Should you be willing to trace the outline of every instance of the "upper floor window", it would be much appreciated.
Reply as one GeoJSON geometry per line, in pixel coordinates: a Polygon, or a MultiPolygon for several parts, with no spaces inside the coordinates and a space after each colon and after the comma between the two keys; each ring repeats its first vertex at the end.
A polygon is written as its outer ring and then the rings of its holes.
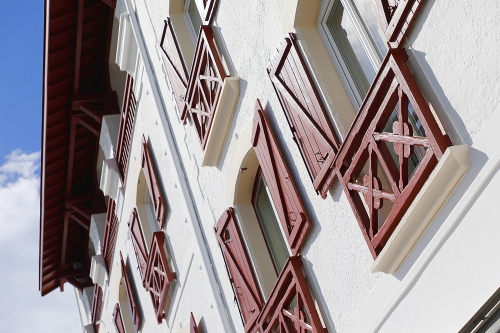
{"type": "Polygon", "coordinates": [[[384,35],[379,26],[370,4],[369,0],[331,0],[320,24],[324,30],[342,70],[357,105],[361,104],[369,89],[370,85],[373,81],[380,66],[383,58],[386,54],[388,49],[386,44],[384,35]]]}
{"type": "Polygon", "coordinates": [[[185,9],[184,13],[190,33],[194,46],[196,43],[200,29],[202,25],[202,20],[200,12],[197,4],[197,0],[186,0],[185,5],[185,9]]]}

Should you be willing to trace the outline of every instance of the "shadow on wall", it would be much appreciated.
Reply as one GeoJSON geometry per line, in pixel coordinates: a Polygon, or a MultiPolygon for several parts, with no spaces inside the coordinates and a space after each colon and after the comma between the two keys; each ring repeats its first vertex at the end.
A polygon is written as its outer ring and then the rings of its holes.
{"type": "MultiPolygon", "coordinates": [[[[426,0],[423,4],[414,22],[406,41],[403,45],[407,50],[410,58],[408,64],[413,73],[423,73],[423,75],[414,75],[418,85],[427,101],[431,103],[451,140],[454,145],[463,144],[472,145],[472,140],[463,121],[455,109],[454,109],[434,74],[431,67],[425,58],[426,53],[407,47],[413,45],[427,19],[432,8],[436,0],[426,0]]],[[[454,68],[450,68],[450,72],[453,72],[454,68]]]]}
{"type": "MultiPolygon", "coordinates": [[[[459,208],[458,204],[467,191],[472,185],[488,160],[487,155],[477,149],[469,148],[469,168],[466,174],[462,180],[454,190],[448,200],[434,218],[430,225],[397,271],[393,276],[401,282],[422,254],[454,209],[459,208]]],[[[478,193],[476,197],[468,203],[464,213],[459,217],[462,219],[467,213],[477,199],[482,194],[478,193]]],[[[456,223],[450,233],[442,240],[440,245],[435,253],[437,252],[460,224],[456,223]]],[[[426,267],[435,255],[434,253],[426,264],[426,267]]],[[[483,187],[480,192],[484,191],[483,187]]],[[[486,184],[490,182],[488,180],[486,184]]]]}

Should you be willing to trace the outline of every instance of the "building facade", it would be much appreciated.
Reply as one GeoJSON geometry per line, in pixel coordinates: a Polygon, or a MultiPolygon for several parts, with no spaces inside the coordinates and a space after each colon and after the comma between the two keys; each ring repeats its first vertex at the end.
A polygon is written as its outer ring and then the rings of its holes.
{"type": "Polygon", "coordinates": [[[284,0],[249,1],[223,0],[46,0],[45,29],[40,259],[40,294],[73,285],[85,332],[496,332],[500,327],[499,219],[496,214],[499,156],[497,124],[500,120],[499,67],[495,58],[500,32],[496,20],[500,5],[491,0],[481,7],[469,0],[284,0]]]}

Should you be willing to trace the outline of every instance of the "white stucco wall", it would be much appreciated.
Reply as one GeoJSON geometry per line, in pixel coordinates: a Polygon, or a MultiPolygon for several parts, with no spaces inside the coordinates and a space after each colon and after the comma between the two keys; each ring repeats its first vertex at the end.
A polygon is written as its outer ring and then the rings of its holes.
{"type": "MultiPolygon", "coordinates": [[[[284,2],[280,0],[255,1],[221,0],[214,22],[214,30],[231,75],[240,77],[240,98],[218,167],[201,167],[203,153],[194,127],[180,122],[172,100],[156,44],[161,37],[166,1],[128,0],[130,9],[135,8],[140,35],[145,46],[142,56],[149,65],[143,78],[144,86],[138,107],[131,157],[122,211],[117,248],[123,246],[131,262],[135,264],[135,255],[127,233],[127,222],[136,197],[134,189],[140,169],[142,133],[149,136],[167,198],[169,210],[166,226],[166,233],[178,275],[172,306],[163,325],[156,325],[149,296],[140,285],[139,271],[134,275],[146,320],[144,332],[174,331],[194,313],[198,320],[202,316],[207,332],[244,331],[213,228],[218,218],[227,207],[226,195],[231,163],[230,146],[253,119],[256,98],[261,99],[313,225],[302,251],[305,272],[313,293],[317,299],[329,332],[454,332],[462,327],[498,286],[500,270],[494,263],[500,259],[497,237],[499,226],[492,201],[499,198],[494,189],[499,185],[498,164],[500,158],[497,147],[498,135],[495,127],[500,119],[499,69],[496,53],[500,33],[496,18],[500,12],[500,4],[491,0],[479,6],[470,0],[450,1],[426,0],[405,45],[410,56],[409,64],[425,96],[440,117],[454,144],[471,145],[469,171],[399,270],[393,275],[370,272],[373,260],[342,188],[335,182],[326,200],[321,199],[315,192],[265,69],[271,55],[283,39],[284,2]],[[226,323],[226,309],[231,319],[226,323]]],[[[110,282],[116,284],[120,277],[119,256],[115,256],[110,282]]],[[[103,320],[111,324],[111,313],[117,297],[111,291],[106,306],[109,312],[103,320]]]]}

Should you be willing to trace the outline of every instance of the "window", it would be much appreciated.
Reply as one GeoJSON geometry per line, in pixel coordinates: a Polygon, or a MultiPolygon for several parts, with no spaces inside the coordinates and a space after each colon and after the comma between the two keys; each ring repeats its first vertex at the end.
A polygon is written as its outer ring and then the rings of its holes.
{"type": "Polygon", "coordinates": [[[336,57],[348,83],[349,89],[352,93],[356,102],[355,104],[360,105],[367,93],[370,86],[374,79],[383,59],[387,52],[387,48],[384,35],[378,24],[371,5],[372,1],[366,0],[331,0],[327,10],[322,20],[321,25],[324,30],[336,57]]]}
{"type": "Polygon", "coordinates": [[[235,208],[228,208],[218,221],[215,229],[245,328],[245,332],[277,332],[292,331],[325,332],[301,268],[302,262],[299,252],[309,229],[310,223],[287,167],[260,103],[257,101],[251,141],[253,148],[247,153],[239,184],[251,184],[250,189],[246,186],[241,192],[241,197],[235,200],[235,208]],[[277,326],[278,321],[287,327],[277,326]]]}
{"type": "Polygon", "coordinates": [[[185,18],[188,23],[190,34],[195,46],[202,24],[202,19],[198,7],[197,0],[186,0],[185,5],[185,10],[184,12],[185,18]]]}

